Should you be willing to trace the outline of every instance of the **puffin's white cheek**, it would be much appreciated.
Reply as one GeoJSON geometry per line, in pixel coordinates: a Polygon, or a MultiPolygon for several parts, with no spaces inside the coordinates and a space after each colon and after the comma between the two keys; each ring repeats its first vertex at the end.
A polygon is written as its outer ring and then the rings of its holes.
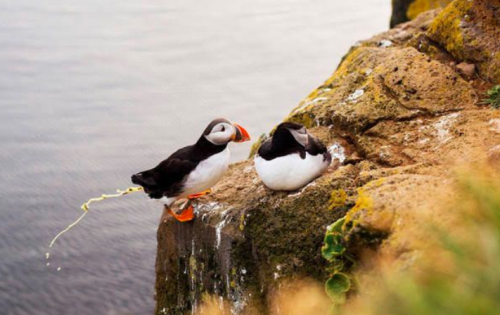
{"type": "Polygon", "coordinates": [[[230,134],[225,132],[216,132],[218,133],[211,134],[209,137],[209,138],[213,143],[218,144],[224,144],[230,141],[230,134]]]}

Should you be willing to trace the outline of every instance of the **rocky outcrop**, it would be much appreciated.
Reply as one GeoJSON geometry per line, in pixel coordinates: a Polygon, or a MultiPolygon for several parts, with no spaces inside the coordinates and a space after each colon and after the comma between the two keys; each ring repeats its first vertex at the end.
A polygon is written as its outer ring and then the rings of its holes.
{"type": "Polygon", "coordinates": [[[232,166],[228,172],[227,179],[215,187],[213,194],[197,206],[196,211],[198,219],[193,223],[181,224],[166,217],[160,227],[158,236],[160,244],[157,263],[157,301],[161,311],[166,305],[166,314],[181,314],[201,301],[204,293],[222,296],[232,302],[234,310],[241,310],[250,305],[264,311],[266,307],[266,298],[280,278],[289,275],[311,276],[320,279],[324,277],[323,260],[318,253],[326,226],[331,220],[343,216],[345,212],[340,211],[333,215],[328,206],[330,191],[346,185],[344,177],[331,173],[297,194],[272,193],[260,184],[256,185],[256,175],[249,161],[232,166]]]}
{"type": "Polygon", "coordinates": [[[179,223],[164,215],[158,231],[157,279],[156,284],[157,314],[183,314],[198,307],[206,295],[214,295],[228,301],[235,314],[242,314],[251,308],[258,314],[268,314],[269,296],[279,288],[281,280],[306,277],[324,282],[328,277],[320,250],[327,226],[344,216],[350,234],[349,251],[365,271],[369,268],[372,255],[388,255],[394,259],[395,264],[403,266],[414,264],[418,259],[418,252],[426,247],[426,240],[416,230],[419,225],[417,215],[424,212],[440,218],[436,200],[438,191],[447,184],[453,165],[483,161],[497,164],[500,149],[500,112],[481,104],[482,93],[493,85],[495,57],[479,59],[480,50],[491,52],[496,46],[495,30],[481,28],[483,19],[471,18],[464,24],[462,15],[454,13],[459,8],[467,8],[468,15],[476,9],[486,18],[495,16],[496,6],[477,1],[478,7],[468,7],[469,0],[457,0],[448,10],[423,13],[413,21],[361,42],[349,51],[336,71],[293,110],[285,120],[300,122],[309,127],[311,132],[328,145],[335,159],[330,170],[323,176],[299,191],[288,193],[271,191],[264,187],[253,169],[251,160],[232,165],[223,180],[214,187],[212,194],[199,200],[195,207],[198,219],[189,223],[179,223]],[[452,25],[468,25],[456,28],[464,34],[478,31],[478,40],[467,45],[469,36],[446,36],[447,32],[455,34],[452,25]],[[472,65],[481,75],[471,75],[464,65],[472,65]]]}
{"type": "Polygon", "coordinates": [[[458,61],[463,61],[476,65],[479,74],[493,83],[500,83],[500,0],[477,0],[473,1],[456,1],[444,10],[432,24],[428,34],[430,38],[445,49],[458,61]]]}
{"type": "Polygon", "coordinates": [[[442,8],[452,2],[452,0],[392,0],[392,7],[393,9],[390,24],[391,28],[399,24],[412,20],[422,13],[433,9],[442,8]]]}

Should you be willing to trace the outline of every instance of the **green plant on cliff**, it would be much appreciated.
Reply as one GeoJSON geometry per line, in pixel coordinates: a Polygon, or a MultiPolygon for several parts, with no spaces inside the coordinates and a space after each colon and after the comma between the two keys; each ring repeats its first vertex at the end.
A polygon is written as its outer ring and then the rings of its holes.
{"type": "MultiPolygon", "coordinates": [[[[372,199],[361,189],[358,190],[358,197],[355,204],[349,202],[347,193],[342,189],[332,191],[329,202],[329,209],[337,211],[342,210],[347,211],[347,215],[329,226],[327,229],[324,240],[324,245],[321,249],[322,256],[329,262],[327,269],[331,277],[326,281],[325,288],[327,294],[336,306],[344,304],[348,293],[353,291],[358,287],[358,283],[352,272],[357,265],[356,260],[356,254],[354,249],[349,250],[349,244],[354,245],[364,244],[370,247],[377,247],[387,235],[386,233],[368,229],[360,225],[353,218],[358,211],[371,211],[372,205],[372,199]]],[[[379,184],[383,180],[377,180],[373,184],[379,184]]]]}
{"type": "Polygon", "coordinates": [[[325,236],[324,245],[321,249],[322,254],[325,259],[329,261],[328,269],[330,276],[325,285],[326,292],[331,299],[336,304],[341,304],[345,302],[347,292],[349,292],[353,286],[351,277],[346,273],[354,263],[353,259],[347,254],[344,239],[344,229],[345,217],[337,221],[328,227],[325,236]]]}
{"type": "Polygon", "coordinates": [[[484,99],[482,103],[485,104],[490,105],[494,108],[496,109],[500,109],[500,85],[496,85],[489,90],[487,91],[486,96],[489,98],[484,99]]]}

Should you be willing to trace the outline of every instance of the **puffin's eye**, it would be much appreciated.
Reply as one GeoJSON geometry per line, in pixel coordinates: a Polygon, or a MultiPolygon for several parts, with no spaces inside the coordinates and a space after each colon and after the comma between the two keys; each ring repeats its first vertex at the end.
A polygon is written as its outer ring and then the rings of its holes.
{"type": "Polygon", "coordinates": [[[221,132],[224,132],[225,131],[225,127],[223,125],[221,128],[221,132]]]}

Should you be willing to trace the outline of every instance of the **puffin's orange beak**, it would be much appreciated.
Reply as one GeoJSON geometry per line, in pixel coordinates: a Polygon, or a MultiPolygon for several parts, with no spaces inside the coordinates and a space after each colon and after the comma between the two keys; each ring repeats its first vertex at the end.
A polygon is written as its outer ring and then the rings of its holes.
{"type": "Polygon", "coordinates": [[[235,123],[233,123],[234,126],[236,131],[235,132],[232,136],[231,140],[235,142],[242,142],[249,141],[250,139],[249,133],[241,126],[235,123]]]}

